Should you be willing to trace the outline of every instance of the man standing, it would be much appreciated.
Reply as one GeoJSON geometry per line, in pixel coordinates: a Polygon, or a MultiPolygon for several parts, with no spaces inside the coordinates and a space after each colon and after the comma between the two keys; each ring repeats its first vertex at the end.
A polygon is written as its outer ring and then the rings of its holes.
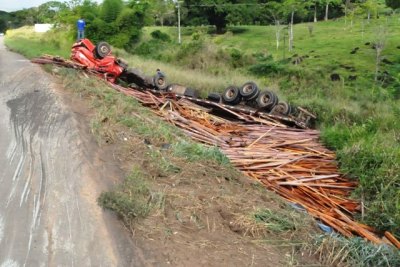
{"type": "Polygon", "coordinates": [[[79,40],[84,38],[84,31],[86,24],[84,20],[83,19],[79,19],[77,22],[77,26],[78,32],[77,38],[78,42],[79,40]]]}

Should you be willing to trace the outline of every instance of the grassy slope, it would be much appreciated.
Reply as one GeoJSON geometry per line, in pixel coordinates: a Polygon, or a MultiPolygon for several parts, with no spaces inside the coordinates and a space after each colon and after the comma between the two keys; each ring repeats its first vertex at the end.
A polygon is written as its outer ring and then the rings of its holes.
{"type": "MultiPolygon", "coordinates": [[[[128,55],[124,52],[119,51],[120,56],[126,57],[132,66],[136,66],[148,73],[160,66],[165,71],[169,74],[170,80],[193,86],[202,89],[217,88],[221,90],[227,84],[234,83],[238,84],[247,80],[255,80],[260,83],[271,82],[276,86],[280,85],[283,92],[288,98],[315,109],[320,117],[320,124],[323,130],[324,138],[328,145],[337,149],[344,170],[361,177],[361,193],[376,197],[376,202],[370,200],[367,205],[371,203],[379,206],[372,206],[371,212],[367,209],[367,221],[378,226],[396,230],[396,226],[399,219],[399,211],[395,203],[399,201],[398,184],[399,144],[396,140],[399,128],[397,112],[398,102],[384,97],[375,100],[376,92],[385,95],[384,90],[375,88],[370,78],[373,64],[373,60],[360,57],[362,62],[350,61],[360,67],[362,71],[357,70],[358,75],[363,76],[357,82],[341,84],[330,82],[326,76],[316,76],[313,81],[308,81],[309,76],[288,80],[285,76],[274,75],[266,77],[255,78],[245,72],[246,67],[235,69],[229,67],[223,72],[216,74],[212,71],[202,70],[188,70],[187,66],[178,66],[149,59],[128,55]],[[366,191],[374,189],[384,192],[391,191],[388,195],[366,191]],[[369,87],[364,87],[364,79],[369,83],[369,87]],[[373,186],[368,185],[369,180],[373,180],[373,186]],[[297,85],[293,86],[293,80],[297,85]],[[379,216],[375,216],[379,210],[379,216]]],[[[331,71],[350,58],[350,51],[358,45],[363,50],[362,44],[355,45],[352,41],[355,29],[351,32],[347,31],[341,48],[336,51],[336,47],[330,46],[329,34],[333,34],[334,30],[341,32],[343,28],[341,22],[318,23],[314,30],[314,39],[320,38],[319,43],[308,36],[306,25],[295,26],[302,31],[295,31],[296,37],[296,53],[303,55],[324,43],[323,50],[317,51],[321,55],[336,55],[330,59],[318,58],[304,61],[300,68],[308,66],[306,70],[312,74],[316,71],[331,71]],[[302,42],[307,44],[300,50],[302,42]],[[303,31],[303,41],[301,36],[303,31]]],[[[228,47],[234,45],[245,51],[250,51],[249,46],[237,40],[246,39],[249,44],[258,43],[252,45],[253,49],[265,50],[262,40],[268,40],[266,47],[274,45],[272,28],[266,27],[244,27],[248,30],[238,35],[228,34],[223,37],[207,37],[207,41],[222,47],[228,47]],[[270,33],[266,36],[261,35],[263,31],[270,33]]],[[[46,46],[42,44],[36,52],[30,55],[25,46],[21,46],[17,49],[31,56],[38,55],[44,52],[52,51],[56,54],[64,55],[68,53],[69,45],[60,44],[61,36],[56,40],[46,38],[46,46]]],[[[385,52],[391,60],[396,61],[396,40],[389,40],[389,48],[385,52]]],[[[8,45],[15,47],[17,37],[7,39],[8,45]]],[[[191,37],[184,35],[184,42],[190,42],[191,37]]],[[[164,28],[162,30],[172,33],[176,29],[164,28]]],[[[147,34],[156,28],[146,28],[147,34]]],[[[370,53],[373,49],[369,48],[362,53],[370,53]]],[[[374,27],[370,25],[371,37],[374,27]]],[[[145,34],[144,39],[152,39],[145,34]]],[[[365,42],[372,39],[365,38],[365,42]]],[[[174,45],[169,48],[173,50],[174,45]]]]}
{"type": "MultiPolygon", "coordinates": [[[[205,35],[205,44],[201,50],[190,55],[191,60],[198,60],[197,64],[190,61],[188,66],[194,65],[202,70],[201,62],[213,62],[218,68],[222,68],[217,58],[222,51],[226,51],[224,72],[215,75],[224,81],[231,71],[232,82],[238,85],[249,79],[254,80],[260,85],[268,85],[275,89],[279,89],[278,93],[291,102],[304,106],[318,114],[323,139],[327,145],[337,151],[342,170],[359,179],[361,185],[357,196],[365,199],[366,209],[365,221],[382,230],[392,230],[399,238],[400,212],[400,123],[398,119],[400,113],[400,71],[400,25],[398,17],[384,17],[379,20],[372,20],[369,24],[358,21],[351,27],[341,20],[308,24],[295,25],[295,49],[290,54],[282,45],[280,50],[276,51],[274,27],[249,26],[233,27],[231,31],[222,36],[205,35]],[[384,86],[374,82],[376,52],[371,46],[378,38],[382,27],[385,32],[385,47],[382,54],[389,64],[381,63],[381,71],[387,71],[393,80],[384,86]],[[272,55],[274,59],[273,64],[280,64],[284,69],[276,73],[266,73],[255,79],[248,71],[250,65],[259,63],[254,58],[254,53],[267,53],[272,55]],[[244,65],[234,68],[229,64],[232,59],[228,54],[235,48],[241,54],[244,65]],[[288,58],[303,57],[303,61],[297,66],[290,63],[281,62],[284,54],[288,58]],[[329,81],[331,73],[338,73],[342,77],[340,82],[329,81]],[[308,28],[310,24],[314,29],[311,37],[308,28]],[[357,76],[356,81],[350,81],[348,76],[357,76]],[[359,48],[355,54],[350,54],[354,48],[359,48]]],[[[163,60],[173,59],[184,64],[189,61],[178,57],[173,47],[177,44],[164,46],[164,55],[158,57],[163,60]]],[[[155,30],[161,30],[176,38],[176,29],[154,27],[147,29],[144,40],[150,40],[149,33],[155,30]]],[[[184,35],[183,50],[193,42],[191,35],[184,35]]],[[[214,73],[213,64],[205,67],[209,72],[214,73]]],[[[192,29],[189,34],[197,31],[192,29]]]]}
{"type": "Polygon", "coordinates": [[[66,33],[62,33],[64,34],[51,35],[44,33],[35,33],[32,26],[26,26],[21,28],[16,31],[11,30],[7,31],[5,41],[6,45],[30,58],[41,55],[44,53],[52,55],[57,55],[61,56],[65,58],[69,58],[70,54],[70,47],[72,42],[66,33]],[[26,42],[27,39],[33,41],[29,42],[26,42]]]}
{"type": "MultiPolygon", "coordinates": [[[[284,51],[283,40],[280,40],[280,49],[276,50],[275,27],[251,26],[232,27],[230,32],[222,36],[212,36],[211,39],[221,47],[234,47],[251,54],[255,52],[267,52],[273,55],[276,60],[282,60],[284,53],[286,57],[296,54],[300,55],[321,56],[307,61],[302,66],[311,69],[336,69],[339,64],[351,64],[361,73],[365,71],[372,73],[374,72],[375,51],[372,49],[365,49],[365,43],[376,41],[378,26],[384,25],[387,30],[387,44],[383,53],[388,59],[393,60],[399,59],[399,52],[397,46],[400,46],[400,24],[397,17],[393,17],[387,18],[385,17],[380,20],[372,20],[369,24],[364,22],[364,35],[362,30],[363,26],[361,21],[356,21],[352,27],[348,24],[347,27],[342,19],[334,21],[300,24],[294,26],[294,43],[295,47],[292,52],[284,51]],[[356,47],[363,49],[356,55],[350,55],[350,51],[356,47]],[[313,26],[313,33],[310,37],[309,26],[313,26]],[[237,34],[231,32],[238,32],[237,34]],[[313,50],[315,54],[311,53],[313,50]]],[[[147,35],[152,31],[157,29],[166,32],[176,39],[176,29],[167,27],[162,28],[158,27],[148,27],[144,34],[147,35]]],[[[190,40],[190,36],[184,35],[183,42],[190,40]]],[[[144,39],[150,39],[146,35],[144,39]]],[[[189,34],[195,31],[188,31],[189,34]]],[[[282,36],[286,32],[282,31],[282,36]]]]}

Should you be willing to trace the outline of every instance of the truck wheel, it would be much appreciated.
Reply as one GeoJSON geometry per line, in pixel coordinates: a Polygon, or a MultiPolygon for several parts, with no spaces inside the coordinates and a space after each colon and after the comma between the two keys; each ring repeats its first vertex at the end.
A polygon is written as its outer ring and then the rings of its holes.
{"type": "Polygon", "coordinates": [[[95,50],[95,56],[100,59],[102,59],[107,56],[111,53],[111,49],[110,45],[106,42],[100,42],[96,45],[95,50]]]}
{"type": "Polygon", "coordinates": [[[166,78],[164,74],[160,72],[158,72],[153,78],[153,82],[156,89],[164,91],[168,86],[166,80],[166,78]]]}
{"type": "Polygon", "coordinates": [[[240,103],[241,101],[242,96],[240,94],[239,88],[238,88],[234,86],[229,86],[229,87],[225,89],[224,93],[222,95],[223,102],[230,105],[236,105],[240,103]]]}
{"type": "Polygon", "coordinates": [[[190,88],[186,88],[185,93],[184,91],[184,96],[195,98],[198,98],[198,91],[196,89],[190,88]]]}
{"type": "Polygon", "coordinates": [[[254,99],[258,97],[260,91],[257,85],[253,82],[246,82],[240,89],[240,93],[242,97],[246,100],[250,100],[254,99]]]}
{"type": "Polygon", "coordinates": [[[299,111],[296,106],[290,105],[288,106],[290,106],[290,110],[289,114],[293,116],[297,116],[299,112],[299,111]]]}
{"type": "Polygon", "coordinates": [[[129,84],[131,84],[133,83],[140,87],[147,87],[146,78],[146,76],[138,70],[133,68],[128,68],[121,76],[122,80],[123,80],[129,84]]]}
{"type": "Polygon", "coordinates": [[[268,111],[269,111],[272,109],[277,98],[275,94],[273,92],[266,90],[262,92],[261,92],[258,97],[256,101],[257,105],[258,108],[261,109],[268,111]]]}
{"type": "Polygon", "coordinates": [[[221,95],[217,93],[209,93],[207,99],[207,100],[211,100],[210,101],[219,103],[221,100],[221,95]]]}
{"type": "Polygon", "coordinates": [[[291,110],[290,105],[289,105],[285,102],[280,102],[279,104],[274,107],[273,112],[273,113],[277,113],[285,116],[289,115],[289,114],[291,110]]]}
{"type": "Polygon", "coordinates": [[[125,70],[129,69],[128,68],[128,64],[125,60],[118,58],[116,61],[116,63],[120,66],[125,70]]]}

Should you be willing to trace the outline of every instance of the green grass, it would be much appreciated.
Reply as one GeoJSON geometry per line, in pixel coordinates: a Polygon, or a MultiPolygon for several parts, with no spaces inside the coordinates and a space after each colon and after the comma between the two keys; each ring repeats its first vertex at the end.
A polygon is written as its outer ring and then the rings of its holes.
{"type": "Polygon", "coordinates": [[[230,163],[229,159],[216,147],[206,147],[200,144],[189,142],[179,142],[173,146],[174,154],[177,156],[182,157],[192,162],[200,160],[214,160],[221,164],[225,165],[229,165],[230,163]]]}
{"type": "Polygon", "coordinates": [[[296,223],[297,225],[296,219],[299,219],[300,217],[298,213],[294,213],[295,216],[291,216],[291,213],[286,213],[273,211],[269,209],[264,209],[256,211],[252,214],[253,218],[256,222],[261,224],[265,227],[267,231],[275,232],[276,233],[292,231],[296,229],[296,223]]]}
{"type": "Polygon", "coordinates": [[[149,200],[151,196],[151,192],[144,174],[140,170],[139,168],[136,168],[128,175],[123,183],[119,184],[112,190],[108,192],[103,192],[98,199],[98,203],[104,208],[110,209],[123,219],[124,222],[129,225],[134,219],[142,218],[147,216],[151,209],[152,204],[149,200]]]}
{"type": "Polygon", "coordinates": [[[70,48],[73,41],[69,38],[67,33],[61,32],[56,32],[52,31],[48,33],[34,33],[33,26],[26,26],[21,28],[16,31],[11,30],[7,31],[5,40],[5,44],[9,47],[14,51],[20,53],[24,55],[29,59],[45,54],[56,55],[61,56],[65,58],[69,58],[70,54],[70,48]]]}
{"type": "Polygon", "coordinates": [[[337,235],[326,236],[325,234],[321,236],[316,236],[310,244],[309,249],[311,252],[319,257],[321,263],[330,266],[346,266],[369,267],[381,266],[384,267],[392,267],[400,265],[400,251],[386,245],[382,245],[376,246],[360,238],[347,239],[337,235]]]}

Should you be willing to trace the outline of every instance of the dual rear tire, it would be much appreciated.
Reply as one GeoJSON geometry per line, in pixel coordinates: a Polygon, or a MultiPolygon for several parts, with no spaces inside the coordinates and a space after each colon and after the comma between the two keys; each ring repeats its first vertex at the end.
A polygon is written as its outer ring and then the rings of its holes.
{"type": "Polygon", "coordinates": [[[276,94],[271,91],[267,90],[264,90],[264,91],[260,93],[256,100],[257,108],[266,111],[270,111],[278,104],[279,100],[276,94]]]}
{"type": "Polygon", "coordinates": [[[271,91],[267,90],[261,91],[258,87],[254,82],[246,82],[243,86],[239,88],[235,86],[230,86],[226,88],[222,95],[222,102],[229,105],[236,105],[243,101],[244,101],[246,105],[265,111],[269,112],[278,104],[279,100],[276,94],[271,91]]]}
{"type": "Polygon", "coordinates": [[[240,94],[240,90],[238,87],[234,86],[230,86],[226,88],[222,95],[222,99],[225,104],[234,105],[236,105],[240,103],[242,99],[242,95],[240,94]]]}
{"type": "Polygon", "coordinates": [[[252,101],[253,100],[257,98],[260,92],[260,91],[257,85],[253,82],[248,82],[243,85],[243,86],[239,88],[235,86],[230,86],[226,88],[222,95],[222,99],[225,104],[234,105],[235,105],[239,104],[242,100],[246,102],[252,101]]]}

